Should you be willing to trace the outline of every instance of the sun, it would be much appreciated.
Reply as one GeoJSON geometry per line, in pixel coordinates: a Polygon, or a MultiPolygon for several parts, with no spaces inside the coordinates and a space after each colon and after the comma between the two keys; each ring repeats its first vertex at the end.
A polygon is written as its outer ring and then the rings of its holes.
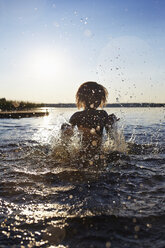
{"type": "Polygon", "coordinates": [[[63,55],[56,51],[48,49],[39,49],[35,51],[29,56],[29,64],[30,72],[32,75],[34,77],[38,79],[56,79],[64,70],[66,63],[66,62],[63,55]]]}

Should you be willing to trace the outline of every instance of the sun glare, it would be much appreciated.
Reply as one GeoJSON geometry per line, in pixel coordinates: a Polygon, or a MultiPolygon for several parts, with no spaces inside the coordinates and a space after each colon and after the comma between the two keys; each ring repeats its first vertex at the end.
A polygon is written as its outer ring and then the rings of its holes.
{"type": "Polygon", "coordinates": [[[36,78],[39,79],[54,79],[58,77],[61,73],[63,73],[66,62],[63,55],[58,52],[53,51],[49,50],[45,50],[41,49],[41,50],[36,51],[32,54],[29,57],[29,66],[28,66],[32,75],[36,78]]]}

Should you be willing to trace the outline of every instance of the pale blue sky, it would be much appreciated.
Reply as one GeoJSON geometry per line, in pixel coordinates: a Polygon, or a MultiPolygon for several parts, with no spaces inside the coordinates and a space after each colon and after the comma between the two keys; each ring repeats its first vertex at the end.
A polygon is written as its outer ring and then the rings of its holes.
{"type": "Polygon", "coordinates": [[[56,103],[57,102],[74,102],[76,91],[80,84],[88,80],[96,81],[104,85],[109,90],[109,102],[165,102],[165,19],[164,15],[165,11],[165,0],[149,0],[70,0],[0,0],[0,98],[4,97],[15,100],[26,100],[38,102],[56,103]]]}

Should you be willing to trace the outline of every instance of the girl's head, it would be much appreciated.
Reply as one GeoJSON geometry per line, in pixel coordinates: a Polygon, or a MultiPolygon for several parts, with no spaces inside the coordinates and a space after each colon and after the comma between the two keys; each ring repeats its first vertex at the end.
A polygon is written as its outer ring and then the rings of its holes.
{"type": "Polygon", "coordinates": [[[78,108],[95,108],[102,107],[106,105],[106,103],[108,95],[107,89],[101,85],[95,82],[84,82],[79,88],[76,95],[76,103],[78,108]]]}

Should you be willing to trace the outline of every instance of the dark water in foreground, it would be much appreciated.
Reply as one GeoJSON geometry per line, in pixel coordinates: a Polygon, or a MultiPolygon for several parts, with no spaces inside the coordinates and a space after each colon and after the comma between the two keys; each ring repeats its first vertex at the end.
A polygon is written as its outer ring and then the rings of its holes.
{"type": "MultiPolygon", "coordinates": [[[[84,248],[93,247],[103,248],[119,247],[154,247],[161,248],[165,247],[165,207],[164,203],[165,189],[165,112],[163,108],[144,109],[108,109],[109,113],[115,112],[121,119],[118,129],[123,131],[128,148],[128,155],[116,158],[99,167],[94,164],[84,168],[78,161],[72,163],[72,159],[66,158],[66,151],[55,143],[54,137],[58,132],[60,124],[71,115],[74,109],[53,109],[48,117],[15,120],[5,119],[0,121],[0,247],[80,247],[84,248]],[[59,148],[53,151],[54,147],[59,148]]],[[[120,150],[125,149],[120,146],[120,150]]]]}

